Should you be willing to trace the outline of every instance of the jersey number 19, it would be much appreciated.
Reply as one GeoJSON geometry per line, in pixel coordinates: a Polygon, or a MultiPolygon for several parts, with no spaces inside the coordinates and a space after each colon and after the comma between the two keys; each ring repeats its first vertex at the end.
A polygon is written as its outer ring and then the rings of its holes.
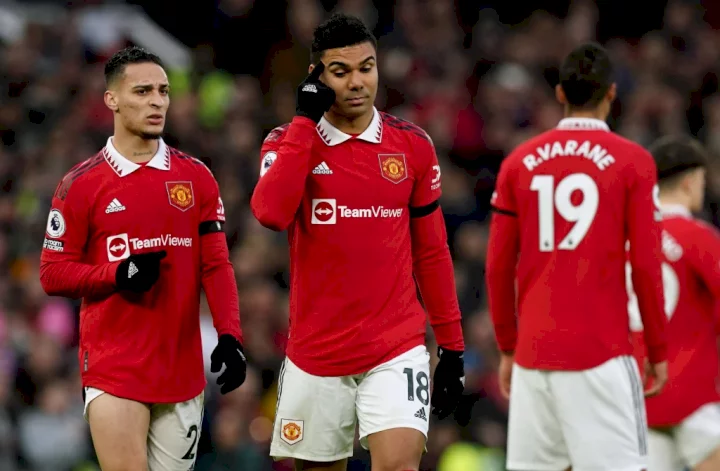
{"type": "Polygon", "coordinates": [[[568,222],[575,223],[557,246],[558,250],[574,250],[586,235],[596,215],[599,202],[599,191],[596,183],[588,174],[576,173],[567,176],[558,182],[556,187],[553,175],[536,175],[532,178],[530,189],[538,193],[539,247],[540,252],[552,252],[555,248],[555,211],[568,222]],[[575,192],[579,192],[579,203],[575,204],[572,197],[575,192]]]}

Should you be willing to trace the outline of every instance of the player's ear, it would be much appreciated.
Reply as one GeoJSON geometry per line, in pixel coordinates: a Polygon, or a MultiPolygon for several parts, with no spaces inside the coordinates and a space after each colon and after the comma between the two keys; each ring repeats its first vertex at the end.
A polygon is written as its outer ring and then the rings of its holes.
{"type": "Polygon", "coordinates": [[[104,102],[107,107],[114,112],[117,112],[119,108],[119,103],[118,105],[117,97],[115,92],[110,90],[106,90],[104,94],[104,102]]]}
{"type": "Polygon", "coordinates": [[[608,90],[606,94],[606,97],[609,103],[613,103],[617,96],[617,88],[616,83],[612,83],[608,90]]]}
{"type": "Polygon", "coordinates": [[[568,105],[567,101],[566,96],[562,87],[561,84],[557,84],[555,88],[555,95],[558,102],[563,105],[568,105]]]}

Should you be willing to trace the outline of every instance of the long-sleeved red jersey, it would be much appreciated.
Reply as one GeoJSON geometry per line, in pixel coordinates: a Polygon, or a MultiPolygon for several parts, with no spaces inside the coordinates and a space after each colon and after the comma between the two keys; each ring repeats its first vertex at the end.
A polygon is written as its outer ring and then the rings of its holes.
{"type": "Polygon", "coordinates": [[[205,381],[199,324],[200,290],[204,288],[217,332],[241,338],[237,288],[224,234],[220,229],[224,219],[224,210],[216,181],[202,162],[167,146],[161,140],[157,154],[146,165],[138,165],[124,158],[113,146],[111,138],[101,152],[73,168],[63,179],[54,194],[41,257],[41,282],[48,294],[83,299],[80,317],[80,344],[79,355],[83,386],[96,388],[117,396],[148,403],[169,403],[185,401],[196,396],[204,389],[205,381]],[[162,262],[160,279],[146,294],[133,294],[115,291],[116,265],[132,254],[165,249],[167,256],[162,262]]]}
{"type": "Polygon", "coordinates": [[[557,128],[544,133],[519,146],[503,161],[492,200],[493,209],[486,272],[490,309],[500,350],[515,351],[515,362],[526,368],[554,370],[579,370],[592,368],[615,356],[631,354],[625,279],[626,242],[630,241],[630,258],[650,360],[658,363],[666,358],[666,348],[661,269],[661,234],[656,167],[651,155],[638,145],[611,132],[604,122],[592,119],[568,118],[561,121],[557,128]]]}
{"type": "MultiPolygon", "coordinates": [[[[646,399],[648,425],[652,427],[676,426],[702,406],[720,401],[717,385],[719,365],[716,328],[720,290],[720,236],[717,229],[693,218],[688,210],[681,206],[663,206],[663,281],[665,300],[665,310],[668,320],[668,363],[669,381],[659,395],[646,399]]],[[[634,332],[636,358],[642,366],[645,356],[642,322],[638,311],[631,280],[627,280],[631,295],[630,304],[631,328],[634,332]]]]}
{"type": "Polygon", "coordinates": [[[295,364],[308,373],[320,376],[341,376],[364,372],[424,342],[426,315],[417,296],[416,279],[438,343],[451,350],[464,349],[453,271],[442,214],[437,207],[440,194],[440,168],[431,142],[427,134],[415,125],[375,110],[373,119],[367,130],[355,137],[345,134],[323,119],[317,125],[307,118],[297,117],[289,124],[275,129],[266,138],[261,151],[261,176],[251,201],[253,213],[263,226],[278,230],[288,229],[291,262],[290,325],[287,355],[295,364]]]}

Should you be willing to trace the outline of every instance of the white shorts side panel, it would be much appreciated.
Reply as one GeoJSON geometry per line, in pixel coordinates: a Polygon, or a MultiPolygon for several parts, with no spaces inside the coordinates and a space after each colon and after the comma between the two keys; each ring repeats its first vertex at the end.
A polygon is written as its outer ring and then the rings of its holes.
{"type": "Polygon", "coordinates": [[[359,383],[356,402],[359,425],[359,434],[361,445],[367,449],[367,436],[381,431],[398,428],[411,428],[420,431],[427,439],[430,416],[430,355],[424,345],[414,348],[374,368],[363,377],[359,383]]]}
{"type": "Polygon", "coordinates": [[[546,371],[530,370],[514,365],[511,389],[508,447],[508,470],[558,471],[572,466],[574,471],[640,471],[647,467],[647,429],[643,393],[639,373],[632,357],[623,356],[614,358],[592,369],[581,371],[546,371]]]}
{"type": "Polygon", "coordinates": [[[356,381],[351,377],[321,377],[308,374],[295,365],[292,361],[286,358],[281,371],[278,389],[278,402],[270,451],[270,455],[276,459],[292,458],[317,462],[329,462],[336,461],[352,456],[356,422],[355,402],[357,389],[356,381]]]}

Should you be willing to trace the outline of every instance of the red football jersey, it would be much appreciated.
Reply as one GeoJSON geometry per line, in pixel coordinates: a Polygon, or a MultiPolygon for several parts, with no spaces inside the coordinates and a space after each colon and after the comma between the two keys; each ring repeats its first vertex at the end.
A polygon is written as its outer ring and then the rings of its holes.
{"type": "Polygon", "coordinates": [[[603,120],[566,118],[557,127],[522,144],[505,159],[501,167],[492,201],[494,209],[488,253],[487,278],[490,309],[501,351],[515,351],[515,362],[526,368],[557,370],[579,370],[592,368],[615,356],[632,353],[627,317],[627,293],[625,283],[625,244],[631,241],[631,254],[642,313],[646,324],[651,356],[655,362],[665,358],[664,322],[660,264],[661,242],[655,166],[653,159],[643,148],[611,132],[603,120]]]}
{"type": "MultiPolygon", "coordinates": [[[[424,342],[427,315],[418,299],[413,272],[410,208],[430,205],[440,198],[440,168],[431,142],[426,133],[416,126],[376,110],[368,129],[355,137],[342,132],[323,118],[317,126],[306,118],[295,118],[292,124],[275,128],[262,145],[260,179],[252,201],[254,214],[265,214],[267,219],[291,218],[288,233],[290,248],[290,328],[286,355],[305,372],[320,376],[341,376],[362,373],[424,342]],[[299,209],[293,206],[281,215],[270,215],[271,209],[290,199],[291,189],[268,185],[280,177],[283,160],[289,165],[301,158],[298,153],[310,151],[308,167],[297,172],[307,171],[307,177],[298,182],[299,209]]],[[[449,320],[456,324],[460,343],[459,350],[463,348],[454,286],[447,300],[449,320]]],[[[451,262],[443,239],[450,275],[452,279],[451,262]]],[[[282,230],[284,223],[279,221],[268,225],[282,230]]]]}
{"type": "MultiPolygon", "coordinates": [[[[646,399],[648,423],[651,427],[677,425],[703,405],[719,401],[717,382],[719,366],[715,327],[717,302],[720,297],[720,236],[715,228],[693,218],[688,210],[681,206],[663,206],[663,281],[665,300],[665,313],[668,319],[668,360],[669,380],[660,394],[646,399]]],[[[627,277],[630,297],[629,306],[631,329],[634,333],[636,357],[642,366],[645,356],[642,319],[639,314],[630,276],[627,277]]]]}
{"type": "MultiPolygon", "coordinates": [[[[101,294],[84,297],[80,314],[80,337],[79,356],[83,386],[97,388],[117,396],[148,403],[169,403],[185,401],[198,395],[205,387],[199,320],[201,280],[201,248],[199,226],[201,222],[224,221],[224,211],[215,179],[203,163],[160,142],[157,154],[146,165],[138,165],[124,158],[113,146],[111,138],[100,153],[72,169],[61,182],[53,198],[41,259],[43,265],[59,262],[78,262],[95,267],[109,288],[101,294]],[[114,289],[115,266],[132,254],[165,249],[167,257],[161,262],[161,277],[149,292],[142,294],[117,293],[114,289]]],[[[239,318],[224,332],[239,336],[239,318]]]]}

